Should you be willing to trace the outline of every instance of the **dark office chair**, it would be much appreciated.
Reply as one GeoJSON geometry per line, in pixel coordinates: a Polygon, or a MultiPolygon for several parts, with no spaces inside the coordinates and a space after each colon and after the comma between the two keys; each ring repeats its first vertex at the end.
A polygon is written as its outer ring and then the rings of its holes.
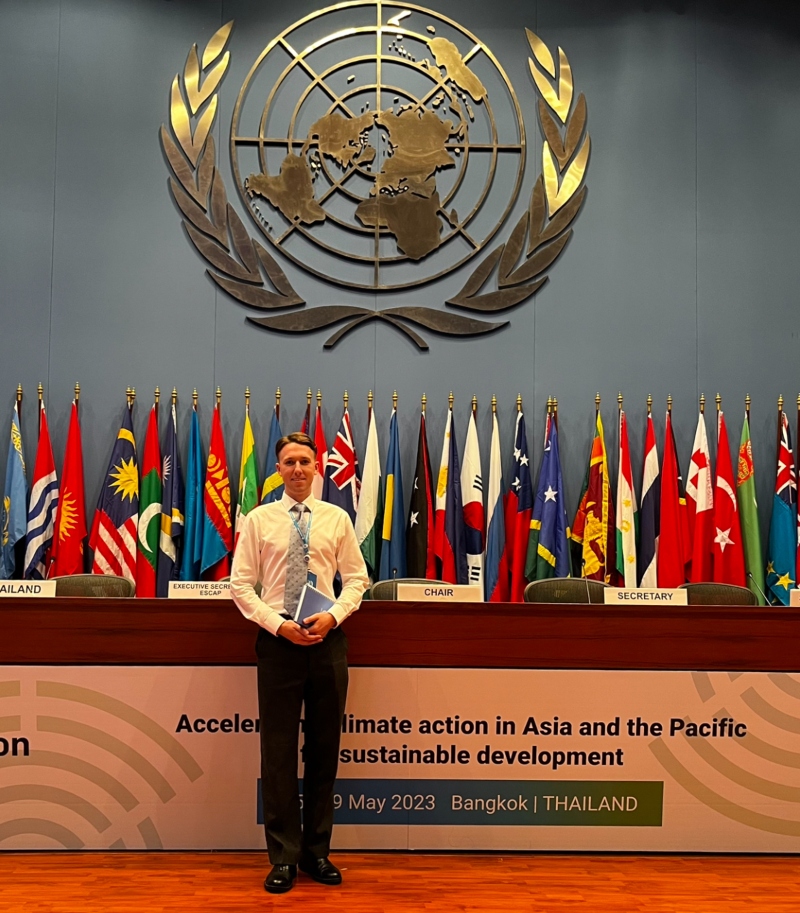
{"type": "Polygon", "coordinates": [[[126,578],[112,575],[92,574],[76,574],[78,575],[63,576],[54,578],[56,583],[56,597],[119,598],[133,597],[135,588],[133,583],[126,578]]]}
{"type": "Polygon", "coordinates": [[[364,600],[375,601],[397,601],[397,584],[401,583],[406,584],[426,584],[440,586],[448,586],[445,582],[437,580],[431,580],[423,578],[399,578],[395,579],[378,581],[372,584],[363,597],[364,600]]]}
{"type": "Polygon", "coordinates": [[[608,587],[607,583],[583,578],[551,578],[532,582],[526,586],[523,596],[525,603],[581,603],[602,604],[604,600],[604,590],[608,587]]]}
{"type": "Polygon", "coordinates": [[[749,588],[735,585],[712,582],[685,583],[679,588],[687,590],[688,605],[758,605],[758,600],[756,596],[749,588]]]}

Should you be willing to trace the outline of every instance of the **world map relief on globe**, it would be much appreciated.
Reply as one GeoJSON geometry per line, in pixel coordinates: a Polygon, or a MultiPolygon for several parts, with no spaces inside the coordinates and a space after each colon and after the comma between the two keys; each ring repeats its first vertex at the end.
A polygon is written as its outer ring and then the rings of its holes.
{"type": "Polygon", "coordinates": [[[437,171],[455,166],[460,146],[447,146],[451,137],[464,146],[468,141],[468,121],[475,119],[468,97],[477,105],[486,100],[487,92],[477,75],[468,66],[455,44],[444,37],[434,37],[425,42],[435,62],[425,59],[420,63],[438,86],[426,105],[419,101],[398,104],[375,111],[342,114],[334,110],[316,120],[309,129],[299,155],[290,150],[283,160],[278,174],[257,173],[248,175],[243,186],[250,197],[262,196],[289,221],[306,225],[326,221],[327,213],[315,197],[314,180],[320,156],[336,164],[345,175],[354,168],[372,181],[368,197],[357,203],[353,215],[363,227],[387,230],[395,239],[398,250],[411,260],[419,260],[439,247],[444,218],[453,227],[459,221],[456,211],[444,211],[437,186],[437,171]],[[383,132],[382,153],[372,143],[383,132]],[[370,170],[376,159],[380,159],[380,170],[376,173],[370,170]],[[442,105],[455,119],[439,114],[442,105]]]}

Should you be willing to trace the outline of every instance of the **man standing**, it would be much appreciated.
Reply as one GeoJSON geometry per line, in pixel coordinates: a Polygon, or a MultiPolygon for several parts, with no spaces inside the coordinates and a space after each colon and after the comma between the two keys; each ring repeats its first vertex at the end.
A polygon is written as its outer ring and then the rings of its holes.
{"type": "Polygon", "coordinates": [[[341,872],[328,860],[333,819],[333,794],[348,681],[346,637],[339,624],[358,607],[369,580],[350,517],[338,507],[315,499],[311,493],[317,460],[315,442],[305,434],[294,433],[280,439],[276,446],[277,468],[286,489],[281,500],[253,509],[243,520],[232,568],[231,594],[242,614],[260,626],[256,643],[261,746],[263,807],[267,846],[273,867],[264,883],[269,893],[284,893],[292,888],[299,868],[323,884],[339,885],[341,872]],[[336,603],[327,611],[309,617],[304,628],[292,620],[304,584],[310,583],[336,603]],[[297,774],[298,733],[304,704],[304,788],[302,816],[297,774]],[[337,600],[332,585],[338,571],[343,585],[337,600]],[[255,584],[261,584],[261,596],[255,593],[255,584]]]}

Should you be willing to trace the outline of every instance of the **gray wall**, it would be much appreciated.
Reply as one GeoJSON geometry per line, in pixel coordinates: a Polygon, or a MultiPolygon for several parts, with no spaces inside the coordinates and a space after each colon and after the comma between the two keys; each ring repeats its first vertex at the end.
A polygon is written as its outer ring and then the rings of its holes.
{"type": "MultiPolygon", "coordinates": [[[[602,392],[608,445],[613,453],[617,390],[626,394],[636,479],[640,474],[646,395],[652,392],[661,429],[666,395],[673,394],[681,463],[688,461],[700,393],[722,393],[732,440],[738,441],[745,392],[753,396],[753,436],[763,525],[767,523],[774,465],[774,412],[779,392],[792,404],[800,385],[796,370],[800,182],[795,163],[800,140],[800,34],[781,4],[640,3],[537,0],[529,4],[441,0],[435,7],[484,39],[505,67],[520,99],[528,131],[529,159],[516,215],[522,212],[541,162],[535,92],[527,70],[526,25],[569,55],[577,89],[587,95],[592,146],[587,200],[570,244],[536,298],[508,313],[509,326],[486,338],[457,341],[426,332],[431,349],[424,354],[385,324],[371,324],[347,336],[334,351],[322,351],[329,330],[298,338],[267,333],[246,323],[246,309],[216,289],[180,226],[180,214],[171,199],[157,131],[168,118],[169,86],[194,41],[201,47],[222,23],[235,18],[231,66],[221,92],[216,134],[231,202],[241,210],[225,160],[232,107],[247,70],[266,42],[317,3],[267,4],[253,0],[35,0],[0,1],[0,305],[3,348],[0,363],[0,480],[5,469],[8,423],[17,382],[24,385],[23,436],[31,465],[36,443],[35,387],[44,382],[57,462],[61,464],[73,384],[80,380],[88,504],[93,509],[129,384],[139,392],[135,426],[141,441],[154,386],[180,390],[180,434],[186,443],[191,389],[198,388],[206,443],[215,387],[220,384],[233,486],[238,473],[244,386],[253,390],[252,413],[262,467],[274,389],[283,388],[283,429],[299,426],[307,387],[322,387],[328,439],[336,433],[343,389],[349,389],[358,445],[364,451],[367,390],[374,389],[384,449],[393,388],[399,391],[405,473],[412,474],[420,394],[428,393],[431,458],[438,460],[449,389],[455,391],[458,446],[462,447],[471,394],[479,395],[482,448],[488,462],[491,394],[498,396],[504,449],[512,443],[515,394],[522,393],[532,449],[539,450],[547,395],[558,395],[569,509],[574,511],[592,432],[594,393],[602,392]]],[[[361,303],[383,307],[412,303],[439,306],[460,288],[475,262],[431,285],[381,297],[324,286],[284,259],[286,275],[311,305],[361,303]]],[[[515,220],[512,215],[497,237],[505,241],[515,220]]]]}

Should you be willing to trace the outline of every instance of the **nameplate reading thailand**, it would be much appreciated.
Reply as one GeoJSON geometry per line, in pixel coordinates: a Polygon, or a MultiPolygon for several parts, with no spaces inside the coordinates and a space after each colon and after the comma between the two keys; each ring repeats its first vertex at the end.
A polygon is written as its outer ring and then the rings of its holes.
{"type": "Polygon", "coordinates": [[[438,602],[483,602],[483,593],[482,588],[478,586],[443,584],[423,584],[397,583],[397,600],[421,602],[429,601],[438,602]]]}
{"type": "Polygon", "coordinates": [[[44,598],[52,598],[56,596],[56,580],[50,580],[48,581],[6,581],[0,582],[0,597],[21,597],[44,598]]]}
{"type": "Polygon", "coordinates": [[[687,590],[678,588],[673,589],[667,588],[621,588],[609,587],[604,590],[604,604],[654,603],[672,605],[688,605],[687,590]]]}
{"type": "Polygon", "coordinates": [[[230,585],[228,581],[220,582],[194,582],[173,581],[169,582],[168,598],[173,599],[230,599],[230,585]]]}

